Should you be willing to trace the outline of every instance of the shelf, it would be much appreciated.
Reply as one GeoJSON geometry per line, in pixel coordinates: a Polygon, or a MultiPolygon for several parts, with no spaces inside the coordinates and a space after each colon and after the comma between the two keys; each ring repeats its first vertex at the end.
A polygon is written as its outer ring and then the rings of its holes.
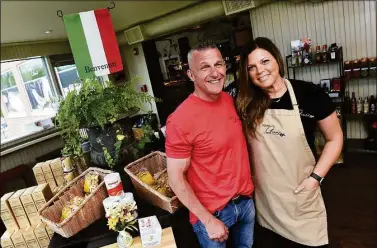
{"type": "Polygon", "coordinates": [[[308,67],[316,66],[321,65],[325,65],[338,64],[343,62],[341,61],[328,61],[330,62],[322,63],[316,63],[307,65],[295,66],[288,66],[289,69],[301,68],[308,67]]]}
{"type": "Polygon", "coordinates": [[[377,118],[377,113],[368,113],[364,114],[344,114],[343,116],[348,119],[356,119],[371,118],[377,118]]]}
{"type": "Polygon", "coordinates": [[[377,78],[375,77],[369,76],[367,77],[351,78],[350,79],[343,77],[342,80],[349,82],[349,81],[364,80],[368,80],[373,79],[377,80],[377,78]]]}
{"type": "Polygon", "coordinates": [[[375,150],[371,150],[363,148],[365,147],[365,139],[347,139],[347,152],[361,153],[376,154],[377,154],[377,151],[375,150]]]}

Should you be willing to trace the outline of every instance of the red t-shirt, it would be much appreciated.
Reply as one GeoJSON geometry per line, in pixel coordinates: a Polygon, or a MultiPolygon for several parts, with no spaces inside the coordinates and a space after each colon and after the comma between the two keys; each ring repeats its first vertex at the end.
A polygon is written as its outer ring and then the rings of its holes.
{"type": "MultiPolygon", "coordinates": [[[[243,132],[241,122],[236,112],[232,97],[223,91],[220,96],[216,101],[212,102],[205,101],[191,94],[168,118],[166,128],[166,153],[169,158],[174,158],[179,159],[191,157],[191,163],[187,173],[187,179],[192,188],[202,205],[212,213],[225,207],[228,202],[233,198],[239,195],[251,196],[254,186],[251,177],[250,167],[246,141],[243,132]]],[[[190,213],[190,221],[193,225],[198,220],[196,216],[190,213]]]]}

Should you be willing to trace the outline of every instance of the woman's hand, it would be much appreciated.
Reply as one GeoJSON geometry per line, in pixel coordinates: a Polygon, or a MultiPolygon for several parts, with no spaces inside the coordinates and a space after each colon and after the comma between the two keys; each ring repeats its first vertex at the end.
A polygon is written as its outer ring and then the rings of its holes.
{"type": "Polygon", "coordinates": [[[296,194],[304,190],[314,190],[318,188],[319,186],[319,182],[315,179],[311,177],[307,177],[294,191],[296,194]]]}

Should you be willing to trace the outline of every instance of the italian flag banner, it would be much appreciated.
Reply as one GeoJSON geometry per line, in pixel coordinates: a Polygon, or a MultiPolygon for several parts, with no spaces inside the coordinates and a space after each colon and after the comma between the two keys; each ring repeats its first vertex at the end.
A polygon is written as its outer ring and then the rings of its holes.
{"type": "Polygon", "coordinates": [[[107,8],[84,12],[74,14],[66,15],[63,18],[67,34],[78,72],[80,78],[86,78],[98,76],[103,76],[123,70],[122,62],[110,14],[107,8]]]}

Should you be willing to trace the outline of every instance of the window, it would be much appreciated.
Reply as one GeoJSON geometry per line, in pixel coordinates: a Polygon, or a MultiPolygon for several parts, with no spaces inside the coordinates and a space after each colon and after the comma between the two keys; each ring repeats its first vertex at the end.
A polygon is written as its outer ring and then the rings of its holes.
{"type": "MultiPolygon", "coordinates": [[[[9,115],[15,115],[24,113],[24,105],[21,99],[20,93],[16,85],[16,82],[12,71],[7,71],[3,73],[1,73],[1,99],[5,108],[9,115]]],[[[3,116],[3,111],[2,114],[3,116]]]]}
{"type": "Polygon", "coordinates": [[[39,57],[29,59],[1,62],[1,144],[5,143],[14,139],[29,135],[42,130],[45,128],[37,125],[37,123],[52,123],[47,120],[56,115],[56,107],[53,103],[56,98],[55,89],[53,85],[46,58],[39,57]]]}
{"type": "Polygon", "coordinates": [[[71,64],[72,65],[67,65],[59,66],[54,68],[59,82],[59,85],[63,94],[64,98],[67,94],[71,89],[71,88],[76,86],[80,83],[78,75],[78,72],[75,65],[71,64]]]}
{"type": "Polygon", "coordinates": [[[52,92],[50,81],[45,63],[42,58],[37,58],[35,59],[31,59],[25,62],[18,66],[19,71],[22,78],[23,82],[29,102],[33,111],[42,111],[46,108],[52,108],[51,103],[53,98],[55,97],[52,92]]]}

